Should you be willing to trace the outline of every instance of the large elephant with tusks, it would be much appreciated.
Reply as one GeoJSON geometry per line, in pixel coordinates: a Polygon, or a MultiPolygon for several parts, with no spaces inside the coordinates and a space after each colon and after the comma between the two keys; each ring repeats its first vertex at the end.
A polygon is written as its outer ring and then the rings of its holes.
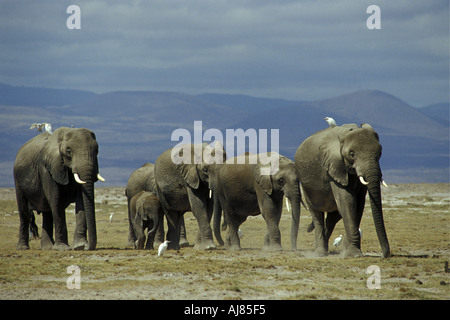
{"type": "Polygon", "coordinates": [[[17,202],[20,219],[19,239],[16,249],[29,249],[29,233],[30,223],[33,219],[33,210],[43,214],[41,245],[42,249],[67,250],[69,249],[65,210],[70,204],[75,202],[76,222],[73,247],[77,250],[87,249],[92,250],[96,249],[97,239],[94,194],[94,183],[98,180],[105,181],[99,173],[98,158],[98,145],[94,132],[83,128],[74,128],[60,127],[51,134],[44,132],[31,139],[23,145],[17,154],[14,165],[14,176],[17,202]],[[55,231],[53,235],[53,224],[55,231]]]}

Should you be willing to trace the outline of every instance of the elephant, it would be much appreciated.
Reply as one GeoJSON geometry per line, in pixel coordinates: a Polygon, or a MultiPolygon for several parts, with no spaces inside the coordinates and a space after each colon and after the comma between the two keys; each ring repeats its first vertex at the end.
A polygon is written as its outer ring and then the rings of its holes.
{"type": "Polygon", "coordinates": [[[300,181],[303,194],[312,216],[315,230],[315,253],[319,256],[324,256],[328,254],[328,242],[336,223],[342,218],[344,223],[346,235],[344,243],[343,257],[362,257],[359,228],[364,208],[366,195],[368,191],[375,226],[379,242],[382,249],[383,257],[390,257],[390,249],[383,218],[380,183],[384,183],[382,179],[382,173],[379,162],[382,152],[382,147],[377,133],[371,125],[367,124],[358,125],[353,124],[329,127],[310,136],[298,147],[295,156],[295,165],[300,181]],[[327,218],[324,222],[324,212],[327,212],[327,218]]]}
{"type": "Polygon", "coordinates": [[[41,245],[41,249],[69,250],[65,211],[69,204],[75,202],[76,222],[73,246],[75,250],[87,249],[92,250],[96,249],[97,239],[94,194],[94,181],[105,181],[99,173],[98,158],[98,145],[94,132],[84,128],[74,128],[60,127],[51,134],[47,132],[39,134],[24,144],[17,153],[14,165],[14,176],[16,196],[20,218],[19,240],[16,249],[29,249],[29,225],[34,221],[33,210],[43,214],[41,245]],[[56,237],[53,240],[53,223],[56,237]]]}
{"type": "Polygon", "coordinates": [[[220,244],[224,244],[220,234],[220,220],[221,208],[223,211],[224,219],[229,229],[226,238],[225,247],[230,250],[240,250],[240,238],[238,234],[239,226],[250,216],[262,214],[266,222],[268,230],[264,240],[264,249],[275,250],[281,250],[281,234],[279,228],[284,196],[291,202],[292,208],[291,243],[292,250],[296,250],[300,216],[300,203],[302,203],[299,181],[295,168],[294,162],[286,157],[272,152],[269,157],[278,156],[278,171],[267,172],[271,174],[263,174],[262,169],[271,168],[261,160],[261,154],[253,155],[248,153],[228,160],[226,164],[222,165],[217,172],[208,174],[215,196],[219,201],[219,205],[214,205],[214,216],[213,227],[216,238],[220,244]]]}
{"type": "Polygon", "coordinates": [[[198,223],[199,229],[196,241],[194,248],[200,250],[216,249],[213,238],[210,222],[213,210],[213,199],[209,197],[209,191],[208,170],[209,166],[222,165],[226,156],[221,145],[221,152],[216,155],[215,150],[220,150],[216,146],[211,147],[206,143],[202,144],[183,144],[167,150],[160,155],[156,160],[154,170],[156,185],[156,193],[162,204],[166,218],[169,221],[168,226],[167,239],[170,241],[168,249],[179,249],[180,235],[180,231],[183,214],[188,211],[192,212],[198,223]],[[205,161],[204,156],[209,155],[208,162],[205,161]],[[215,161],[211,161],[211,155],[215,161]]]}
{"type": "Polygon", "coordinates": [[[148,229],[148,238],[145,247],[145,249],[153,249],[153,244],[156,231],[159,225],[159,221],[161,221],[164,214],[159,200],[153,192],[145,191],[141,191],[132,197],[129,205],[130,211],[130,219],[132,220],[134,232],[137,237],[135,244],[135,249],[144,249],[144,247],[146,236],[143,230],[148,229]]]}
{"type": "MultiPolygon", "coordinates": [[[[145,163],[143,166],[135,170],[130,176],[126,187],[125,194],[127,198],[128,209],[129,225],[128,245],[134,248],[137,238],[133,224],[133,220],[130,215],[130,201],[135,195],[142,191],[148,191],[153,192],[156,196],[156,184],[154,174],[154,164],[150,163],[145,163]]],[[[157,245],[164,242],[164,224],[162,219],[158,220],[159,226],[156,232],[155,244],[157,245]]],[[[190,245],[186,238],[184,218],[181,222],[180,246],[183,247],[190,245]]]]}

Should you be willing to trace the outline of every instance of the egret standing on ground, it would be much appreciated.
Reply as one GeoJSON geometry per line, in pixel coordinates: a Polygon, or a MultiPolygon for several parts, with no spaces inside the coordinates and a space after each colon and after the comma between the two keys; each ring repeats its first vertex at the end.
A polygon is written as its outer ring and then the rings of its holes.
{"type": "Polygon", "coordinates": [[[340,244],[342,240],[343,237],[341,233],[341,235],[335,239],[333,245],[337,248],[340,244]]]}
{"type": "Polygon", "coordinates": [[[161,244],[160,245],[158,249],[158,257],[162,256],[167,249],[168,248],[168,244],[171,242],[167,240],[161,244]]]}
{"type": "Polygon", "coordinates": [[[324,120],[326,120],[330,127],[335,127],[337,125],[334,119],[330,117],[325,117],[324,120]]]}

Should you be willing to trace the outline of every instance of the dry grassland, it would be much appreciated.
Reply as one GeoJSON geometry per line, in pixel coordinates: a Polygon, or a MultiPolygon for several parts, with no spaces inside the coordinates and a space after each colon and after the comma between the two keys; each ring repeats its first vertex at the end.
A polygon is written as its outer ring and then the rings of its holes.
{"type": "MultiPolygon", "coordinates": [[[[261,251],[266,224],[261,216],[249,218],[241,227],[245,237],[241,240],[242,251],[238,252],[228,252],[222,247],[212,251],[195,251],[192,246],[176,251],[167,251],[163,257],[157,259],[156,250],[142,251],[126,248],[128,228],[124,188],[96,188],[96,208],[98,236],[98,250],[87,252],[72,251],[58,252],[40,250],[40,240],[32,240],[28,251],[17,251],[15,247],[18,237],[19,218],[13,189],[0,189],[0,299],[217,299],[435,299],[450,300],[450,273],[445,273],[445,263],[450,261],[450,195],[449,184],[405,184],[391,186],[383,191],[385,222],[393,257],[382,260],[369,205],[365,211],[361,225],[363,233],[362,246],[364,257],[343,259],[339,256],[340,248],[331,248],[329,256],[324,258],[312,258],[314,234],[306,232],[306,228],[311,220],[309,212],[302,208],[299,238],[299,250],[294,252],[289,250],[290,217],[284,208],[281,224],[283,252],[261,251]],[[67,289],[67,267],[72,265],[80,266],[81,289],[67,289]],[[380,289],[369,289],[367,283],[373,283],[373,273],[365,273],[371,264],[379,267],[380,289]],[[109,221],[110,213],[114,213],[113,222],[109,221]]],[[[191,213],[185,213],[189,241],[193,244],[197,230],[196,220],[191,213]]],[[[72,205],[67,210],[69,239],[72,240],[75,221],[72,205]]],[[[343,223],[339,222],[331,239],[344,232],[343,223]]],[[[37,215],[37,222],[40,230],[41,217],[37,215]]]]}

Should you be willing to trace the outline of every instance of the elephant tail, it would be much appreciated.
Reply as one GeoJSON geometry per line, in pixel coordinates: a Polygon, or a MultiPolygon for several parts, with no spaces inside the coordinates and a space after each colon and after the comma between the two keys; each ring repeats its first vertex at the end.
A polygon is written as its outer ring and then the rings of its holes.
{"type": "Polygon", "coordinates": [[[33,211],[30,211],[30,225],[29,230],[31,235],[31,239],[39,239],[38,227],[35,220],[35,216],[33,211]]]}

